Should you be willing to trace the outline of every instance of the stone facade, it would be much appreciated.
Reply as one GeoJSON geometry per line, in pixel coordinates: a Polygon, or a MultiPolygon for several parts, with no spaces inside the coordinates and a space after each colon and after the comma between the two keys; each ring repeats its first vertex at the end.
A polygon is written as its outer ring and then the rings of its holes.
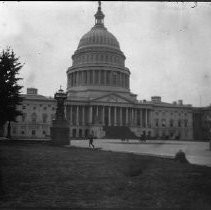
{"type": "MultiPolygon", "coordinates": [[[[17,122],[12,122],[11,127],[11,133],[12,137],[21,138],[48,138],[50,135],[50,127],[51,123],[55,116],[56,108],[56,101],[52,98],[48,98],[44,96],[40,95],[39,96],[36,88],[28,88],[27,90],[27,94],[23,94],[24,99],[21,106],[20,104],[17,108],[23,112],[23,116],[21,116],[17,117],[17,122]]],[[[6,136],[6,132],[5,130],[5,134],[6,136]]]]}
{"type": "MultiPolygon", "coordinates": [[[[185,139],[193,139],[193,113],[191,105],[183,105],[182,101],[172,103],[165,103],[161,101],[161,97],[157,96],[152,97],[150,101],[138,101],[136,94],[131,93],[130,88],[130,71],[125,65],[125,55],[121,50],[118,40],[107,29],[104,25],[104,15],[99,5],[95,18],[95,24],[93,28],[81,38],[77,49],[72,57],[72,66],[67,69],[67,93],[68,97],[65,105],[66,109],[65,113],[70,127],[70,136],[74,138],[87,136],[89,132],[93,132],[96,137],[101,138],[105,137],[105,132],[104,127],[117,126],[127,126],[135,135],[140,136],[144,132],[152,138],[185,139]]],[[[50,132],[50,125],[55,113],[56,107],[56,103],[54,99],[38,95],[36,90],[28,89],[23,105],[19,107],[24,113],[23,117],[19,117],[18,123],[13,123],[12,131],[12,135],[22,137],[43,138],[49,136],[50,132]]]]}

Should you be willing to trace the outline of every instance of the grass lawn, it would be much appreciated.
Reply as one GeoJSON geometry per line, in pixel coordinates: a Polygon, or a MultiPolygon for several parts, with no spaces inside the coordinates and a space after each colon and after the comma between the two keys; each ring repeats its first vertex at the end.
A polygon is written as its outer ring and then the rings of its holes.
{"type": "Polygon", "coordinates": [[[9,208],[33,207],[38,208],[42,207],[99,208],[162,208],[180,208],[211,209],[211,168],[187,164],[178,163],[173,160],[122,153],[116,153],[112,152],[73,147],[69,148],[53,146],[42,144],[10,143],[0,143],[1,165],[1,188],[3,191],[0,202],[0,208],[8,207],[9,208]]]}

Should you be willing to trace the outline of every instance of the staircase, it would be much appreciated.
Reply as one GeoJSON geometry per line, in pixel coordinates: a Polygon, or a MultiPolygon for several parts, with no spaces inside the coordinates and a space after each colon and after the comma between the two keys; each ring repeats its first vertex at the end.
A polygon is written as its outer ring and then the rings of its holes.
{"type": "Polygon", "coordinates": [[[103,129],[105,131],[105,135],[104,138],[109,139],[138,139],[138,138],[128,127],[124,126],[104,126],[103,129]]]}

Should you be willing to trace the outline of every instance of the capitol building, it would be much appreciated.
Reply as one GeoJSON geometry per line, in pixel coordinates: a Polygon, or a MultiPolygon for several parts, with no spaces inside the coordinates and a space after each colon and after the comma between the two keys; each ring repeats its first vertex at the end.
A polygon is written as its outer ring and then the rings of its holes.
{"type": "MultiPolygon", "coordinates": [[[[193,139],[193,107],[190,105],[185,105],[181,99],[170,103],[163,102],[160,96],[152,96],[150,101],[144,100],[137,100],[137,95],[131,92],[130,87],[130,76],[133,71],[125,66],[125,62],[126,58],[120,47],[120,44],[115,36],[109,32],[107,28],[104,24],[104,15],[100,4],[95,16],[95,25],[85,34],[81,38],[77,48],[72,56],[72,65],[66,70],[67,78],[67,98],[65,106],[65,114],[70,126],[70,134],[71,138],[83,138],[91,132],[98,138],[116,138],[118,133],[124,133],[129,138],[134,138],[139,137],[145,133],[149,138],[160,139],[179,139],[188,140],[193,139]]],[[[50,134],[50,128],[53,117],[54,119],[56,108],[56,101],[52,98],[46,97],[38,94],[37,88],[28,88],[26,94],[23,94],[24,100],[19,108],[24,114],[18,117],[18,122],[12,124],[11,135],[20,138],[48,138],[50,134]]]]}

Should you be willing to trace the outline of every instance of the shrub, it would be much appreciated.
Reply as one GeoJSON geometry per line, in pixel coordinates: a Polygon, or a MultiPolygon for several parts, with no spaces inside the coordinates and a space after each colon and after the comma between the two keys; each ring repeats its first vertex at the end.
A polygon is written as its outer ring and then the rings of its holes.
{"type": "Polygon", "coordinates": [[[181,150],[180,150],[176,153],[175,157],[175,161],[177,161],[183,163],[188,163],[188,159],[187,161],[185,153],[181,150]]]}

